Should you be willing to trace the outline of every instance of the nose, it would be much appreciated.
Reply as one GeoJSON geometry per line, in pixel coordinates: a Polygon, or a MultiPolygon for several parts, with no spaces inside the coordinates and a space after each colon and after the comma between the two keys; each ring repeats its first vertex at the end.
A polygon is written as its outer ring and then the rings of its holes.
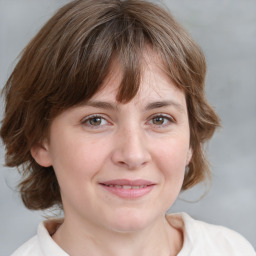
{"type": "Polygon", "coordinates": [[[140,132],[130,129],[128,129],[118,134],[118,138],[116,140],[115,147],[113,151],[112,158],[112,162],[113,160],[114,164],[130,170],[135,170],[140,168],[144,166],[151,160],[151,156],[147,146],[147,144],[145,140],[145,137],[142,132],[140,132]]]}

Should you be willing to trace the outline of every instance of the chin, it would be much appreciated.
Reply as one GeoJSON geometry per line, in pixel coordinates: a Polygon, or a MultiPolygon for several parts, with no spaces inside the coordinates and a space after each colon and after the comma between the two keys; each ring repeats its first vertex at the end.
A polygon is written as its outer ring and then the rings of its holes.
{"type": "Polygon", "coordinates": [[[112,229],[117,232],[122,233],[129,233],[139,231],[145,229],[151,225],[154,219],[154,217],[152,216],[148,216],[147,214],[140,212],[135,211],[127,210],[128,211],[122,214],[120,213],[117,214],[119,215],[113,214],[112,219],[112,229]],[[113,216],[115,217],[113,220],[113,216]]]}

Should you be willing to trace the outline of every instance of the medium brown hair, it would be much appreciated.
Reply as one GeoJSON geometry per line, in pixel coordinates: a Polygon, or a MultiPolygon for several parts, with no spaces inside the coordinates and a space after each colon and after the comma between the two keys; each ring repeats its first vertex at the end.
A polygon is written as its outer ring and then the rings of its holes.
{"type": "Polygon", "coordinates": [[[204,87],[206,68],[205,58],[200,48],[170,14],[158,6],[148,2],[139,0],[77,0],[69,3],[60,9],[43,27],[27,46],[24,50],[20,59],[3,90],[6,102],[5,113],[1,129],[1,136],[6,147],[6,165],[12,167],[19,167],[23,175],[23,180],[19,185],[20,191],[24,204],[31,209],[46,209],[54,205],[61,205],[61,198],[58,182],[52,167],[43,167],[37,164],[31,155],[30,151],[31,147],[42,140],[47,134],[52,119],[63,111],[89,99],[101,89],[104,79],[107,75],[113,58],[117,58],[122,68],[123,76],[117,96],[117,100],[124,103],[130,101],[136,94],[140,85],[141,64],[140,59],[146,46],[150,46],[163,60],[167,74],[178,87],[184,91],[186,97],[190,127],[190,141],[193,155],[184,179],[182,190],[187,189],[205,179],[209,171],[203,148],[203,143],[210,139],[219,123],[218,117],[206,101],[204,87]]]}

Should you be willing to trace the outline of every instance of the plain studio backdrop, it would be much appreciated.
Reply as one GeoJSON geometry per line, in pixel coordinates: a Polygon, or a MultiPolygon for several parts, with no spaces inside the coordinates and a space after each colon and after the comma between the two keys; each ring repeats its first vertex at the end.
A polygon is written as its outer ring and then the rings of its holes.
{"type": "MultiPolygon", "coordinates": [[[[205,191],[205,187],[201,185],[181,195],[170,210],[171,212],[186,211],[195,218],[219,225],[224,225],[237,231],[247,238],[256,249],[256,109],[256,1],[252,0],[167,0],[162,3],[167,6],[176,18],[191,34],[204,50],[208,64],[207,83],[207,95],[210,102],[215,108],[222,120],[223,128],[218,131],[208,146],[208,156],[211,163],[213,176],[212,185],[208,193],[202,200],[195,202],[205,191]]],[[[59,7],[68,2],[67,0],[0,0],[0,84],[2,88],[17,61],[17,57],[23,48],[39,29],[59,7]]],[[[43,219],[43,212],[33,212],[24,208],[15,187],[19,179],[16,169],[3,167],[4,163],[4,148],[1,144],[0,151],[0,231],[0,256],[6,256],[36,233],[38,223],[43,219]]],[[[3,99],[1,99],[1,120],[3,108],[3,99]]]]}

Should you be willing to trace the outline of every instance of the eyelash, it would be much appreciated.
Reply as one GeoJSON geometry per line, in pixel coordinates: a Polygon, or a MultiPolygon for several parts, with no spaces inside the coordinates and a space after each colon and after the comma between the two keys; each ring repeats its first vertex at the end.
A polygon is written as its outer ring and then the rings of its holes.
{"type": "Polygon", "coordinates": [[[150,122],[157,118],[161,118],[165,121],[163,122],[167,121],[167,123],[158,125],[156,124],[151,124],[158,128],[161,127],[159,128],[165,127],[170,125],[170,123],[175,123],[175,119],[169,115],[161,114],[157,114],[155,115],[151,117],[150,116],[150,121],[148,122],[150,122]]]}
{"type": "MultiPolygon", "coordinates": [[[[82,124],[93,129],[97,129],[101,128],[101,127],[106,125],[110,125],[110,121],[109,123],[108,120],[100,115],[96,115],[91,115],[87,117],[81,121],[82,124]],[[100,120],[100,123],[97,125],[90,124],[90,121],[97,118],[101,119],[100,120]],[[106,123],[104,124],[102,124],[103,119],[106,123]]],[[[146,123],[151,123],[154,127],[158,128],[162,128],[166,127],[170,125],[170,123],[175,123],[175,119],[169,115],[161,114],[157,114],[152,116],[151,116],[148,122],[146,123]],[[167,120],[167,123],[159,124],[154,124],[153,122],[155,118],[159,118],[163,119],[163,122],[166,122],[167,120]]]]}
{"type": "Polygon", "coordinates": [[[90,127],[94,129],[100,128],[102,126],[101,123],[103,119],[104,121],[105,119],[106,123],[110,124],[109,123],[106,119],[107,118],[105,118],[100,115],[91,115],[87,117],[81,121],[82,124],[88,127],[90,127]],[[101,120],[99,125],[93,125],[88,122],[93,121],[91,120],[95,119],[98,118],[101,120]]]}

